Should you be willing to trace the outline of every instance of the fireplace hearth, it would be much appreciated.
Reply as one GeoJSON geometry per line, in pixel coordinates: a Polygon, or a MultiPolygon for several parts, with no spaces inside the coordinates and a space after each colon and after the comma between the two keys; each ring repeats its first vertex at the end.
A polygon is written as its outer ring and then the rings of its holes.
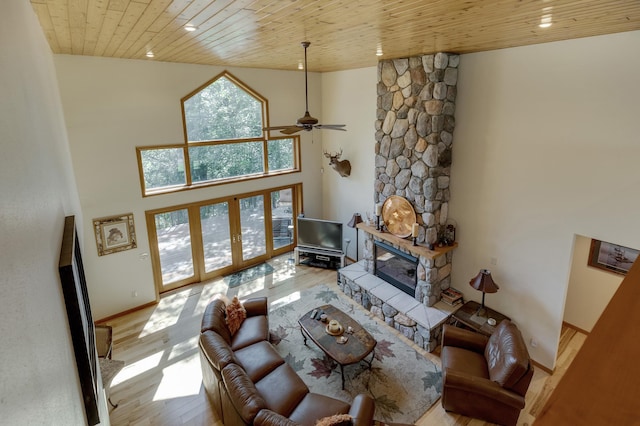
{"type": "Polygon", "coordinates": [[[374,265],[374,274],[400,290],[406,293],[414,298],[417,284],[417,270],[419,259],[406,253],[400,251],[388,244],[378,241],[375,242],[374,265]]]}

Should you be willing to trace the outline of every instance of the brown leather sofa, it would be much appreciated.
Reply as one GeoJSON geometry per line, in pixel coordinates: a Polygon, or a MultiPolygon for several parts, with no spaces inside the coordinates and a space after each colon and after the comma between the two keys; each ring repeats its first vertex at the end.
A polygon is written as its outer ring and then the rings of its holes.
{"type": "Polygon", "coordinates": [[[516,325],[505,319],[496,328],[495,332],[490,337],[449,325],[444,326],[442,337],[442,349],[441,354],[443,377],[442,405],[445,410],[503,425],[516,425],[521,410],[525,405],[525,395],[533,375],[533,367],[525,344],[521,334],[516,325]]]}
{"type": "Polygon", "coordinates": [[[357,395],[352,404],[329,397],[311,392],[302,380],[277,352],[269,342],[268,308],[266,298],[254,298],[243,302],[247,315],[239,330],[232,336],[225,322],[225,303],[221,300],[214,300],[206,308],[202,320],[199,344],[204,386],[216,411],[226,426],[245,425],[277,425],[284,426],[303,425],[313,426],[319,419],[336,414],[351,414],[354,425],[371,425],[375,408],[374,400],[366,395],[357,395]]]}

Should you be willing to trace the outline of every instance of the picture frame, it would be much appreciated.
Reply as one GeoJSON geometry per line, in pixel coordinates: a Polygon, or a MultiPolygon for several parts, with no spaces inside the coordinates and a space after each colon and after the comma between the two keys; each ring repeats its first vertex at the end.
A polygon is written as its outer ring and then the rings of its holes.
{"type": "Polygon", "coordinates": [[[135,248],[137,247],[134,222],[134,218],[132,213],[93,219],[98,255],[101,256],[135,248]]]}
{"type": "Polygon", "coordinates": [[[588,261],[588,266],[604,270],[625,276],[640,253],[639,250],[630,248],[615,244],[594,239],[592,239],[588,261]]]}

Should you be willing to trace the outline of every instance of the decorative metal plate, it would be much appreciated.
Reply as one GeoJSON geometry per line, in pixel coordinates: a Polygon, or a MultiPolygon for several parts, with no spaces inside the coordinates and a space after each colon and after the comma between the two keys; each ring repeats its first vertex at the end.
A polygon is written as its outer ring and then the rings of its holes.
{"type": "Polygon", "coordinates": [[[401,238],[405,238],[411,235],[413,225],[416,221],[416,215],[412,205],[407,199],[396,195],[392,195],[384,203],[382,207],[382,218],[389,232],[401,238]]]}

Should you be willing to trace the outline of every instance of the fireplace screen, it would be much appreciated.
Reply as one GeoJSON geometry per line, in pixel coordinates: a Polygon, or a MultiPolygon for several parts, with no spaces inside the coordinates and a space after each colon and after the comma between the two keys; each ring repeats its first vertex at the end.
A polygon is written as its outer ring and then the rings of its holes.
{"type": "Polygon", "coordinates": [[[391,284],[397,288],[415,298],[415,292],[417,281],[417,273],[418,259],[406,253],[402,252],[387,244],[377,241],[375,243],[375,269],[374,274],[391,284]]]}

